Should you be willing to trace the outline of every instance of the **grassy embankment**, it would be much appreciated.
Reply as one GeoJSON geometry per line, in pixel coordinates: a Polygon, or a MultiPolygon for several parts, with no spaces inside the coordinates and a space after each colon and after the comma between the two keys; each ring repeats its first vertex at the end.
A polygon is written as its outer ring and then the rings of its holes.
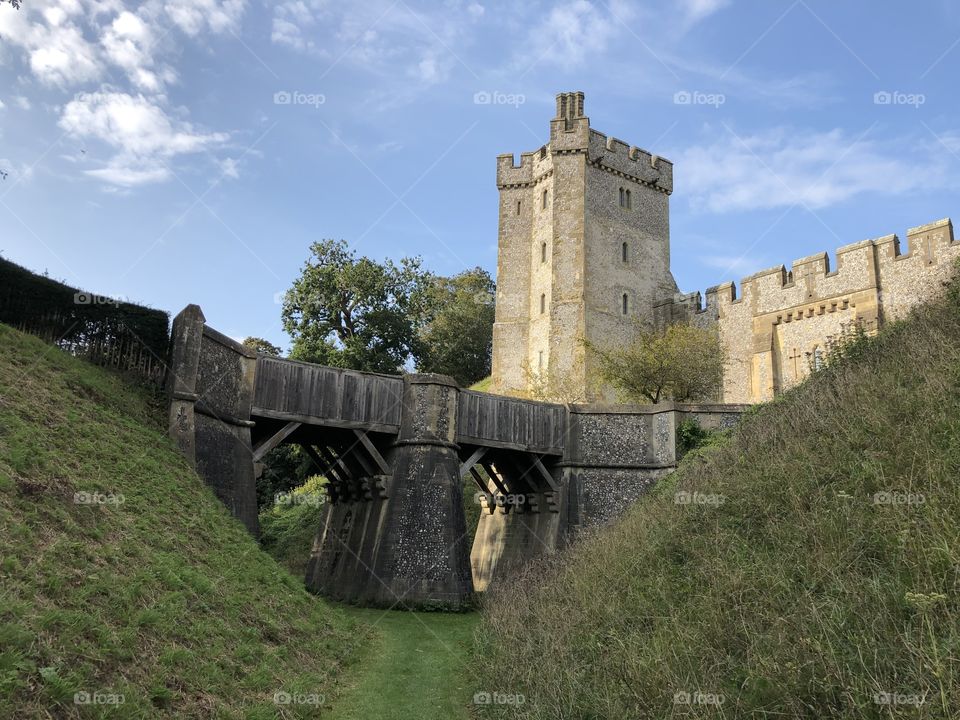
{"type": "Polygon", "coordinates": [[[274,693],[300,693],[306,701],[333,702],[346,665],[375,640],[361,623],[303,590],[301,577],[294,577],[263,552],[172,448],[150,397],[111,374],[67,355],[37,339],[0,326],[0,717],[32,718],[107,717],[262,718],[316,716],[315,704],[277,706],[274,693]],[[75,694],[104,702],[122,696],[123,704],[75,704],[75,694]]]}
{"type": "Polygon", "coordinates": [[[529,719],[644,718],[958,718],[960,712],[960,304],[956,283],[946,299],[854,346],[848,356],[746,417],[727,443],[686,457],[680,469],[615,525],[489,596],[475,662],[481,675],[498,678],[500,693],[525,696],[522,704],[488,706],[491,716],[529,719]]]}

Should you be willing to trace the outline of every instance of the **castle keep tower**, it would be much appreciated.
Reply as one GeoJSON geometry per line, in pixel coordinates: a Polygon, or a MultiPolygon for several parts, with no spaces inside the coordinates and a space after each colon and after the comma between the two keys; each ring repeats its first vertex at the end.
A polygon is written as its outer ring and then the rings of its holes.
{"type": "Polygon", "coordinates": [[[597,373],[581,339],[605,345],[627,336],[636,320],[654,322],[654,305],[676,293],[677,287],[670,270],[669,235],[669,197],[673,188],[671,162],[592,129],[584,111],[583,92],[558,94],[548,143],[536,151],[523,153],[517,166],[511,153],[497,157],[497,183],[500,193],[496,318],[493,343],[493,392],[500,394],[544,393],[557,400],[572,401],[608,399],[597,383],[597,373]]]}

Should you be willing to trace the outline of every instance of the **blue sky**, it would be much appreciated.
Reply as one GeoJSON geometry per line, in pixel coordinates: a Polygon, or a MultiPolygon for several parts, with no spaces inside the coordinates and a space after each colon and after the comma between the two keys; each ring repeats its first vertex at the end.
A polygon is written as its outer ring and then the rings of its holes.
{"type": "Polygon", "coordinates": [[[212,325],[231,336],[262,335],[286,347],[276,297],[290,286],[315,239],[343,238],[360,252],[378,258],[420,254],[431,271],[449,275],[476,264],[495,272],[497,219],[495,155],[536,149],[546,140],[556,92],[582,89],[593,128],[671,159],[676,168],[672,210],[673,270],[683,290],[692,291],[843,244],[895,232],[960,212],[960,108],[956,80],[960,54],[960,3],[938,0],[905,3],[870,0],[731,0],[514,2],[383,0],[364,2],[224,0],[25,0],[21,11],[0,7],[0,191],[0,250],[5,257],[81,287],[172,311],[198,302],[212,325]],[[497,100],[478,104],[478,92],[497,100]]]}

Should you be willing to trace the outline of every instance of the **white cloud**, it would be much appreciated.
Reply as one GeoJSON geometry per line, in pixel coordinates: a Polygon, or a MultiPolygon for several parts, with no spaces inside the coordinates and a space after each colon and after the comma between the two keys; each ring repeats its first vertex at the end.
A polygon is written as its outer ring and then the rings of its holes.
{"type": "Polygon", "coordinates": [[[271,33],[273,43],[314,55],[322,54],[338,65],[352,65],[381,80],[405,80],[403,84],[393,83],[375,90],[378,106],[394,105],[399,97],[408,98],[423,88],[445,81],[457,65],[466,64],[464,47],[468,45],[473,25],[485,16],[483,5],[465,0],[449,0],[422,8],[391,0],[370,0],[364,3],[333,3],[322,0],[287,0],[274,5],[271,33]]]}
{"type": "Polygon", "coordinates": [[[165,4],[165,11],[170,18],[182,31],[191,36],[196,36],[206,28],[215,33],[228,32],[235,32],[239,30],[240,20],[244,12],[246,4],[245,0],[168,0],[165,4]]]}
{"type": "Polygon", "coordinates": [[[117,152],[104,168],[87,171],[88,175],[117,185],[130,186],[166,180],[169,176],[168,162],[177,156],[198,152],[221,144],[229,138],[225,133],[200,133],[188,123],[171,119],[159,105],[143,96],[110,91],[80,94],[64,108],[59,123],[61,128],[74,137],[97,140],[113,148],[117,152]]]}
{"type": "Polygon", "coordinates": [[[165,167],[134,167],[121,162],[112,162],[103,168],[85,171],[87,175],[113,185],[124,187],[132,187],[168,180],[171,172],[165,167]]]}
{"type": "Polygon", "coordinates": [[[685,18],[689,23],[695,23],[730,5],[730,0],[682,0],[679,4],[684,12],[685,18]]]}
{"type": "Polygon", "coordinates": [[[139,3],[128,3],[121,0],[38,0],[25,3],[19,11],[8,10],[6,5],[0,13],[0,35],[6,42],[23,50],[33,75],[48,86],[70,87],[103,80],[108,63],[123,68],[137,88],[153,92],[161,91],[163,85],[175,79],[174,71],[158,62],[157,38],[165,36],[172,25],[193,38],[203,32],[220,33],[229,31],[238,32],[247,0],[149,0],[139,3]]]}
{"type": "Polygon", "coordinates": [[[771,131],[738,137],[725,129],[717,133],[717,139],[706,144],[690,146],[675,154],[678,184],[694,205],[716,212],[744,211],[800,205],[815,209],[838,204],[863,193],[898,194],[936,186],[948,180],[945,160],[930,143],[901,138],[885,143],[856,137],[838,129],[827,132],[799,131],[782,128],[771,131]]]}
{"type": "Polygon", "coordinates": [[[156,92],[161,90],[164,82],[172,81],[175,77],[173,70],[163,69],[158,72],[154,69],[155,38],[152,29],[142,18],[128,11],[122,11],[104,32],[101,42],[107,57],[111,62],[125,70],[132,83],[137,87],[147,91],[156,92]]]}
{"type": "Polygon", "coordinates": [[[70,24],[58,24],[44,27],[36,25],[26,40],[29,47],[29,63],[32,71],[44,84],[66,86],[97,79],[101,76],[102,68],[95,47],[84,38],[79,28],[70,24]]]}
{"type": "Polygon", "coordinates": [[[0,110],[1,110],[5,109],[6,105],[5,104],[1,99],[0,102],[0,110]]]}
{"type": "MultiPolygon", "coordinates": [[[[168,166],[175,158],[217,146],[228,139],[227,134],[203,132],[168,112],[167,86],[177,81],[177,72],[164,60],[179,53],[170,29],[178,29],[191,36],[238,30],[247,0],[146,0],[136,3],[120,0],[36,0],[15,11],[0,6],[0,37],[19,52],[34,79],[45,86],[60,88],[74,98],[62,107],[59,125],[73,137],[99,141],[115,151],[101,166],[85,171],[88,176],[125,188],[168,179],[171,171],[168,166]],[[77,87],[99,90],[73,95],[77,87]],[[128,79],[124,79],[111,68],[119,68],[128,79]],[[107,78],[119,87],[102,85],[107,78]]],[[[31,102],[26,96],[10,97],[8,102],[24,110],[31,110],[31,102]]],[[[225,172],[235,175],[238,168],[227,164],[225,172]]]]}
{"type": "Polygon", "coordinates": [[[25,3],[18,12],[5,5],[0,12],[0,35],[7,44],[21,49],[34,76],[44,84],[54,86],[68,86],[100,78],[102,67],[96,46],[85,37],[80,24],[83,20],[82,8],[77,0],[42,0],[36,3],[25,3]]]}
{"type": "Polygon", "coordinates": [[[307,49],[307,44],[304,40],[301,34],[300,27],[296,24],[283,18],[274,16],[271,37],[272,42],[282,45],[287,45],[298,50],[303,50],[307,49]]]}
{"type": "Polygon", "coordinates": [[[571,0],[553,7],[543,22],[543,26],[534,34],[535,42],[533,51],[528,58],[532,62],[548,61],[564,66],[571,66],[582,62],[589,56],[606,48],[609,41],[623,30],[623,23],[630,19],[625,5],[607,14],[587,0],[571,0]]]}
{"type": "Polygon", "coordinates": [[[271,36],[271,41],[279,45],[284,45],[300,51],[310,51],[316,48],[315,43],[305,33],[309,33],[318,22],[324,4],[322,0],[289,0],[277,4],[274,8],[274,13],[271,36]]]}
{"type": "Polygon", "coordinates": [[[273,25],[270,35],[270,40],[278,45],[284,45],[303,52],[317,50],[316,45],[309,36],[321,18],[325,4],[323,0],[288,0],[273,6],[273,25]]]}
{"type": "Polygon", "coordinates": [[[239,170],[239,164],[236,159],[227,157],[220,162],[220,167],[223,177],[227,177],[233,179],[237,179],[240,177],[239,170]]]}

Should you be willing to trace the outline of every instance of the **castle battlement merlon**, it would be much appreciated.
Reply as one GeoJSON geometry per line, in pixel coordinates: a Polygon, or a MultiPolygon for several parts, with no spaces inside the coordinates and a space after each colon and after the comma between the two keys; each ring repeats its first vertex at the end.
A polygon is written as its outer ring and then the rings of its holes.
{"type": "Polygon", "coordinates": [[[915,235],[919,235],[943,229],[947,230],[951,239],[953,238],[952,220],[948,217],[934,222],[908,229],[907,233],[908,238],[915,235]]]}

